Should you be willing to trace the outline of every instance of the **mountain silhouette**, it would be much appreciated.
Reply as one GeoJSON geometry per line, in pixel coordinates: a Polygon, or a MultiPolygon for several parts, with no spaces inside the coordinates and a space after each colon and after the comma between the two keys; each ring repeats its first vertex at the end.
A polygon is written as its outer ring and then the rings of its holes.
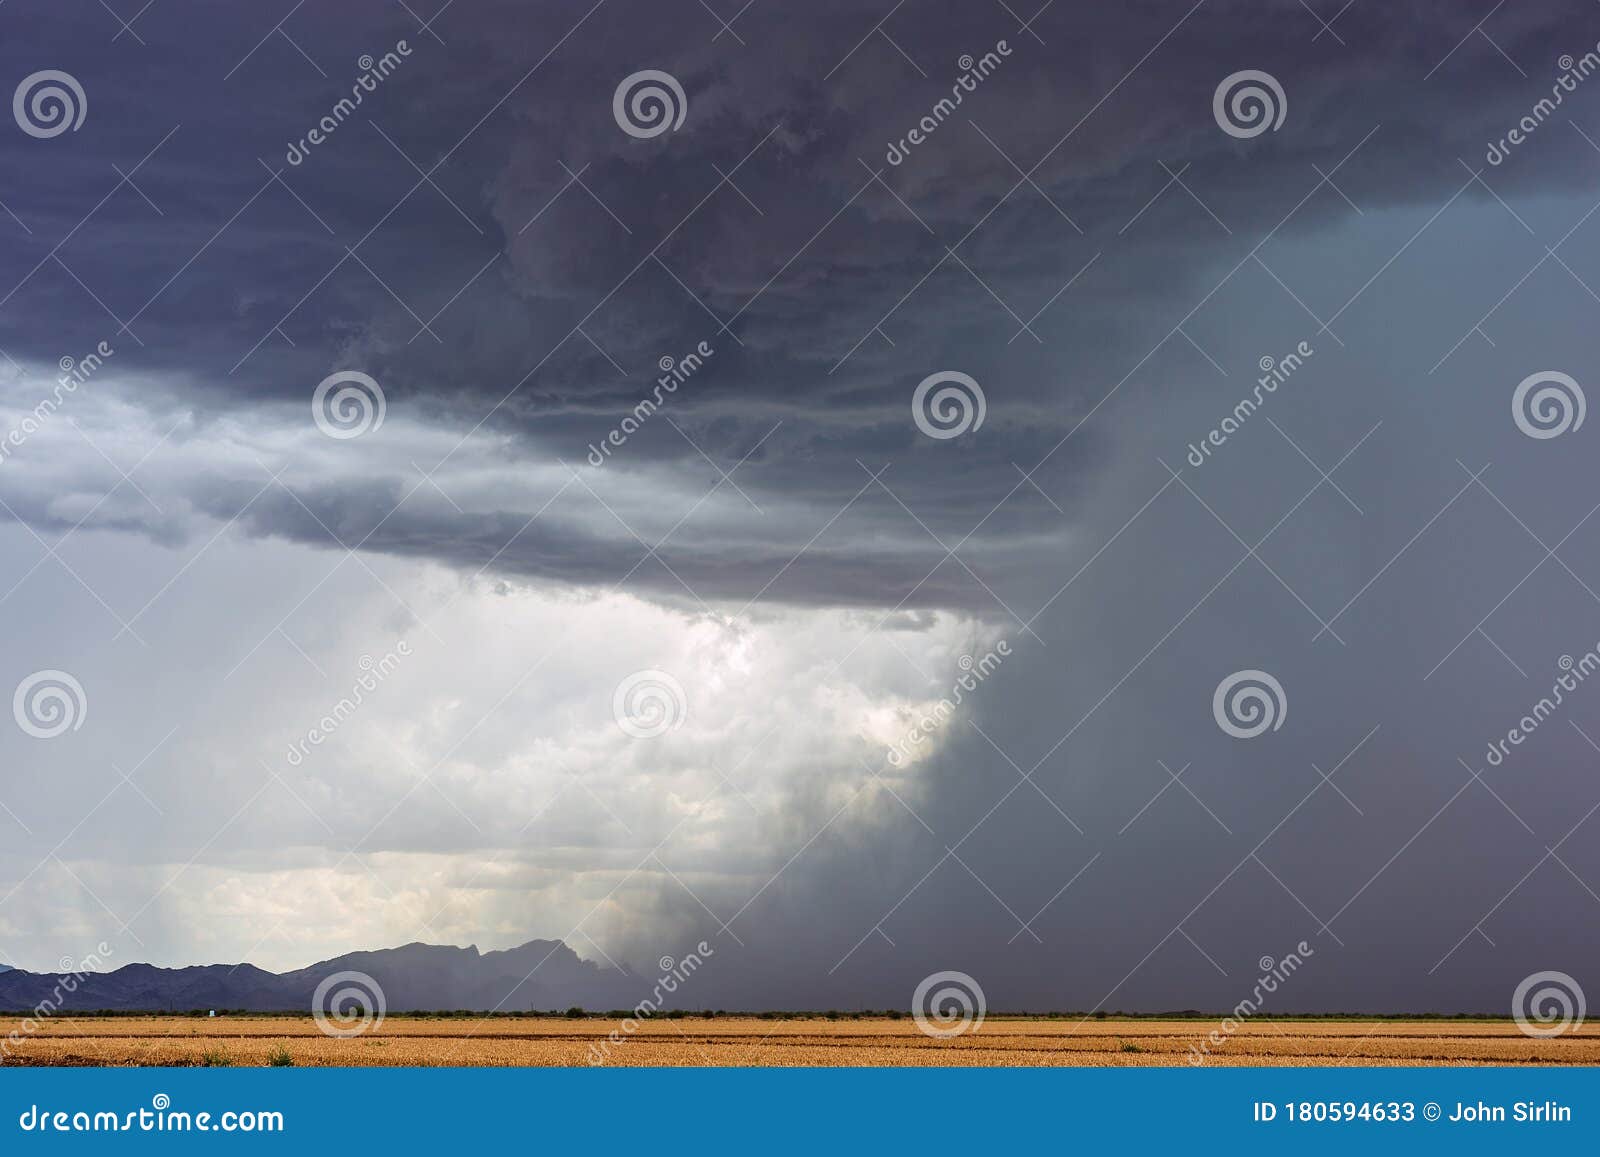
{"type": "Polygon", "coordinates": [[[576,1005],[594,1009],[627,1008],[649,993],[649,987],[630,971],[586,962],[561,941],[535,940],[508,950],[481,952],[476,948],[411,943],[397,948],[354,952],[290,972],[273,973],[247,963],[163,968],[137,962],[109,971],[72,975],[12,969],[0,972],[0,1010],[24,1012],[44,1006],[54,1011],[79,1012],[102,1010],[168,1012],[213,1009],[310,1012],[318,984],[340,972],[362,973],[377,983],[388,1011],[455,1010],[523,1011],[561,1009],[576,1005]]]}

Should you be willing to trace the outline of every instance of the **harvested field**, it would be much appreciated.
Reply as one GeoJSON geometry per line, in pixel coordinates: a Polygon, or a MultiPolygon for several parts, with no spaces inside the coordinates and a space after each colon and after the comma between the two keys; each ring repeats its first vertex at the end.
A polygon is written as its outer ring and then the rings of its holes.
{"type": "MultiPolygon", "coordinates": [[[[608,1065],[842,1066],[919,1065],[1025,1066],[1134,1066],[1190,1064],[1190,1049],[1219,1027],[1215,1020],[989,1018],[978,1030],[945,1040],[925,1036],[911,1018],[665,1018],[641,1023],[630,1036],[615,1019],[423,1017],[391,1015],[377,1029],[352,1039],[325,1036],[310,1017],[232,1015],[223,1017],[57,1017],[25,1036],[20,1019],[0,1019],[0,1035],[20,1033],[0,1063],[15,1065],[259,1065],[539,1066],[584,1065],[600,1054],[608,1065]],[[614,1031],[621,1043],[607,1044],[614,1031]]],[[[1509,1021],[1339,1020],[1251,1021],[1209,1054],[1206,1064],[1272,1066],[1537,1064],[1600,1064],[1600,1029],[1591,1026],[1551,1039],[1530,1038],[1509,1021]]]]}

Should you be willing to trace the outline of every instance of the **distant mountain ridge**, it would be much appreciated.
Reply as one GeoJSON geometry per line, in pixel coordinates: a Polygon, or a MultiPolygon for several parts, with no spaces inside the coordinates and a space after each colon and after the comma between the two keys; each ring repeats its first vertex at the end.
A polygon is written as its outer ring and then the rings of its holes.
{"type": "Polygon", "coordinates": [[[251,1011],[311,1011],[315,991],[322,980],[341,972],[362,972],[378,984],[388,1011],[475,1010],[529,1011],[581,1006],[602,1009],[630,1007],[648,992],[634,973],[586,962],[561,941],[534,940],[508,950],[481,952],[476,948],[411,943],[397,948],[353,952],[291,972],[273,973],[247,963],[164,968],[134,963],[110,971],[79,974],[34,973],[19,969],[0,970],[0,1010],[23,1012],[48,1004],[58,1011],[128,1011],[179,1012],[197,1009],[241,1009],[251,1011]],[[63,977],[74,981],[70,992],[63,977]]]}

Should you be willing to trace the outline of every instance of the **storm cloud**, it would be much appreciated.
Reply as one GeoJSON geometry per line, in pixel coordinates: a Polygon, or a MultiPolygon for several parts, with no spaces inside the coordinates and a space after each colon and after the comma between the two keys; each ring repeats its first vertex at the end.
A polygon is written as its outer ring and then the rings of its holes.
{"type": "Polygon", "coordinates": [[[85,124],[54,137],[1,133],[0,345],[9,451],[0,466],[13,683],[40,669],[70,670],[88,691],[85,726],[50,742],[8,734],[0,949],[35,966],[107,937],[163,963],[250,955],[279,966],[383,940],[567,938],[580,952],[642,962],[704,936],[718,939],[713,1004],[899,1005],[929,972],[967,970],[998,1007],[1232,1007],[1259,958],[1316,945],[1282,1008],[1498,1010],[1530,971],[1593,968],[1595,725],[1585,687],[1500,764],[1485,755],[1600,638],[1600,567],[1588,426],[1531,438],[1512,416],[1519,381],[1592,363],[1600,88],[1576,73],[1600,37],[1591,7],[1178,3],[653,5],[625,0],[447,5],[434,15],[368,0],[284,17],[163,3],[123,27],[104,11],[6,10],[5,77],[65,69],[87,94],[85,124]],[[667,671],[687,705],[676,729],[640,740],[615,726],[613,692],[634,671],[667,671]],[[1236,671],[1268,671],[1282,688],[1280,727],[1244,740],[1217,725],[1213,692],[1236,671]],[[383,424],[337,439],[313,420],[313,390],[337,370],[364,373],[382,390],[383,424]],[[682,127],[641,139],[616,120],[617,85],[644,69],[669,73],[685,94],[682,127]],[[401,638],[417,655],[303,764],[283,752],[401,638]],[[912,410],[920,382],[954,372],[979,383],[984,419],[954,438],[930,437],[912,410]],[[1283,91],[1281,127],[1229,133],[1213,101],[1226,76],[1266,72],[1283,91]],[[976,687],[962,676],[1002,642],[1007,655],[976,687]],[[58,379],[105,343],[91,374],[64,393],[58,379]],[[960,686],[958,710],[920,726],[960,686]],[[888,757],[916,729],[914,759],[888,757]]]}

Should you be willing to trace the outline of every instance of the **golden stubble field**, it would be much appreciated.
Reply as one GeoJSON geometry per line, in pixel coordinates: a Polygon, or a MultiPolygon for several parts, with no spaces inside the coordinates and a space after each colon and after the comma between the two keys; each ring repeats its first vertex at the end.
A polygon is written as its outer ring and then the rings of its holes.
{"type": "MultiPolygon", "coordinates": [[[[630,1035],[615,1020],[600,1018],[436,1018],[393,1015],[367,1034],[349,1038],[326,1037],[310,1017],[57,1017],[7,1047],[6,1065],[259,1065],[277,1064],[364,1066],[569,1066],[593,1063],[640,1066],[1109,1066],[1186,1065],[1218,1022],[1209,1020],[1088,1020],[991,1017],[977,1030],[940,1040],[923,1034],[912,1019],[688,1017],[644,1022],[630,1035]]],[[[1591,1025],[1555,1038],[1530,1038],[1509,1021],[1320,1020],[1275,1022],[1259,1019],[1245,1025],[1220,1048],[1213,1046],[1205,1064],[1277,1066],[1538,1064],[1600,1064],[1600,1030],[1591,1025]]],[[[0,1037],[21,1029],[22,1021],[0,1019],[0,1037]]]]}

